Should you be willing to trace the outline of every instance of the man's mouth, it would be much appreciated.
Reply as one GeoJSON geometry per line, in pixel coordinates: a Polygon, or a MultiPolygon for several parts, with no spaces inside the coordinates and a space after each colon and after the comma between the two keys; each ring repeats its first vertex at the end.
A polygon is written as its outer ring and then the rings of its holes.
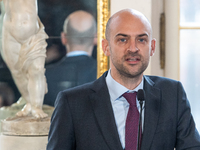
{"type": "Polygon", "coordinates": [[[140,59],[136,58],[128,58],[127,61],[138,61],[140,59]]]}
{"type": "Polygon", "coordinates": [[[134,56],[136,57],[132,57],[126,58],[126,61],[133,62],[135,62],[140,61],[140,57],[134,56]]]}

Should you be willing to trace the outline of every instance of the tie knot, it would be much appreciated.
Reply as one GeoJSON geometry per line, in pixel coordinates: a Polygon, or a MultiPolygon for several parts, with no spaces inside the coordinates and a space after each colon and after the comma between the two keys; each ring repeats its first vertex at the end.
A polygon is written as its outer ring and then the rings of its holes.
{"type": "Polygon", "coordinates": [[[132,106],[136,106],[136,98],[137,92],[133,92],[135,93],[124,93],[122,96],[127,100],[131,107],[132,106]]]}

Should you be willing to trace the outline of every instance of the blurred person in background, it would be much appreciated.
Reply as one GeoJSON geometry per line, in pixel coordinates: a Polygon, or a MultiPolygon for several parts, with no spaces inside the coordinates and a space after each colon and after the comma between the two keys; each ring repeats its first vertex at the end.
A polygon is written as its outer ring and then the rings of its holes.
{"type": "Polygon", "coordinates": [[[65,57],[60,61],[54,64],[46,66],[46,75],[48,87],[48,93],[45,95],[44,104],[47,104],[53,106],[57,95],[59,91],[70,88],[92,81],[96,79],[97,67],[96,60],[92,57],[91,57],[93,49],[96,44],[96,22],[94,17],[89,13],[85,11],[79,10],[70,14],[66,19],[63,26],[63,31],[61,34],[61,38],[62,44],[66,47],[67,53],[66,57],[65,57]]]}

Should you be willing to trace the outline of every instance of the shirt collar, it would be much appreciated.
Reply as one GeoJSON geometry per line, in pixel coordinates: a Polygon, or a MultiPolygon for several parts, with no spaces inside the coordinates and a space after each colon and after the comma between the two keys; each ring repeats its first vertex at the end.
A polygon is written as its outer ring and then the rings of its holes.
{"type": "Polygon", "coordinates": [[[77,56],[84,55],[88,56],[88,53],[84,51],[78,50],[74,51],[73,51],[66,54],[67,57],[72,57],[77,56]]]}
{"type": "Polygon", "coordinates": [[[113,79],[110,72],[112,71],[110,70],[109,69],[106,79],[106,81],[108,88],[110,94],[111,100],[116,100],[121,97],[121,95],[125,93],[126,92],[134,92],[140,90],[138,89],[143,89],[143,87],[144,77],[141,82],[134,90],[130,90],[123,86],[113,79]]]}

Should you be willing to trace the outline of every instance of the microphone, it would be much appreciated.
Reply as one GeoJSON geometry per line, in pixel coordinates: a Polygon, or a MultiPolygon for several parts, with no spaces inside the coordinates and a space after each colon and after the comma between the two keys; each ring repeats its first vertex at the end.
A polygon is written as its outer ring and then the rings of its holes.
{"type": "Polygon", "coordinates": [[[138,142],[137,146],[138,144],[137,149],[137,150],[141,150],[141,137],[142,131],[141,133],[142,129],[141,131],[142,123],[142,109],[143,103],[145,99],[145,94],[144,90],[140,89],[139,89],[137,93],[137,98],[139,101],[140,105],[140,109],[139,122],[138,133],[138,137],[137,141],[138,139],[137,143],[138,142]]]}

